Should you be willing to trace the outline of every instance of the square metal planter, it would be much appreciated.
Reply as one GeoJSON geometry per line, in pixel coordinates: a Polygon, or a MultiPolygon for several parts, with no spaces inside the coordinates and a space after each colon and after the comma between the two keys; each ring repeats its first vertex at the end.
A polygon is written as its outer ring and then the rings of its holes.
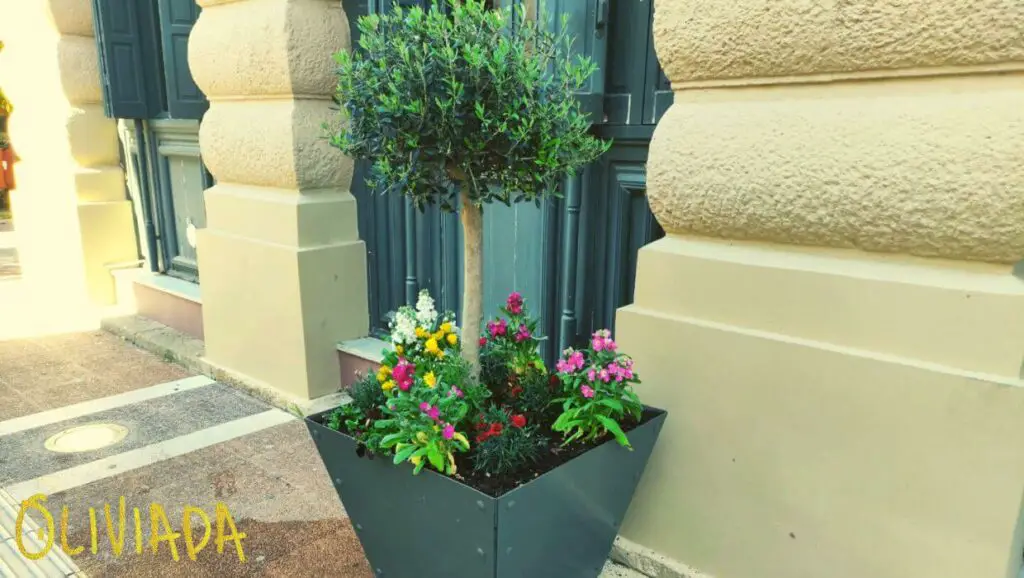
{"type": "Polygon", "coordinates": [[[419,476],[413,476],[411,464],[394,465],[385,457],[358,457],[356,440],[322,425],[329,411],[306,417],[306,423],[377,578],[595,578],[600,574],[667,415],[665,411],[647,408],[656,415],[628,433],[634,451],[629,451],[612,440],[590,450],[531,481],[494,499],[456,480],[425,468],[419,476]]]}

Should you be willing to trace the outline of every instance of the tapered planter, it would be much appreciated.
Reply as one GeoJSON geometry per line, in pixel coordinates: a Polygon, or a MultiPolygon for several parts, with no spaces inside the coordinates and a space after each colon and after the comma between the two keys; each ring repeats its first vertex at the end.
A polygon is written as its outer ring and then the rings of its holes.
{"type": "Polygon", "coordinates": [[[306,423],[376,576],[394,578],[595,578],[601,571],[664,422],[667,412],[646,408],[652,417],[628,433],[634,452],[621,447],[613,439],[494,499],[460,482],[427,469],[413,477],[411,464],[396,466],[388,459],[359,457],[355,439],[322,425],[329,411],[307,417],[306,423]]]}

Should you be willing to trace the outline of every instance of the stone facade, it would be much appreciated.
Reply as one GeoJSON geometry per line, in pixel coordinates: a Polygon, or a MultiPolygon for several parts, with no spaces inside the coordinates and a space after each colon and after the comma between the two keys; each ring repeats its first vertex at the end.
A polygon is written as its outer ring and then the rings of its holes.
{"type": "Polygon", "coordinates": [[[622,534],[631,540],[716,577],[1016,577],[1022,561],[1021,497],[1024,486],[1024,391],[1020,373],[1024,336],[1024,281],[1012,275],[1012,264],[1024,257],[1024,153],[1020,136],[1024,127],[1024,5],[998,0],[915,2],[764,0],[729,2],[660,0],[654,5],[657,52],[675,91],[675,102],[657,126],[647,167],[650,205],[669,236],[641,250],[634,304],[619,311],[617,326],[622,347],[635,354],[649,403],[667,408],[670,416],[622,534]]]}

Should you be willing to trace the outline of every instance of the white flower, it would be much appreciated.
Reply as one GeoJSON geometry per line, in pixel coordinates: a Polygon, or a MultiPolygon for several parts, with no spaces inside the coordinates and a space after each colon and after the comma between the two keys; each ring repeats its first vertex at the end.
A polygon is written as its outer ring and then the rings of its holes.
{"type": "Polygon", "coordinates": [[[416,340],[415,330],[416,326],[416,319],[415,314],[412,309],[406,306],[399,309],[395,316],[391,326],[391,338],[393,343],[398,344],[403,344],[414,343],[416,340]]]}
{"type": "Polygon", "coordinates": [[[419,297],[416,306],[416,320],[423,326],[429,330],[437,320],[438,314],[436,310],[434,301],[430,296],[427,290],[423,290],[419,293],[419,297]]]}

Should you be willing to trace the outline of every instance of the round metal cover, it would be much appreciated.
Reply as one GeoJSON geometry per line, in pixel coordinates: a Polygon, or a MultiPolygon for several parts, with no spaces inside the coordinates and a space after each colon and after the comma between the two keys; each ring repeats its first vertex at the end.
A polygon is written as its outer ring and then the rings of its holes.
{"type": "Polygon", "coordinates": [[[76,453],[96,450],[111,446],[123,440],[128,435],[128,429],[123,426],[112,423],[96,423],[70,428],[60,432],[46,440],[45,447],[50,451],[62,453],[76,453]]]}

